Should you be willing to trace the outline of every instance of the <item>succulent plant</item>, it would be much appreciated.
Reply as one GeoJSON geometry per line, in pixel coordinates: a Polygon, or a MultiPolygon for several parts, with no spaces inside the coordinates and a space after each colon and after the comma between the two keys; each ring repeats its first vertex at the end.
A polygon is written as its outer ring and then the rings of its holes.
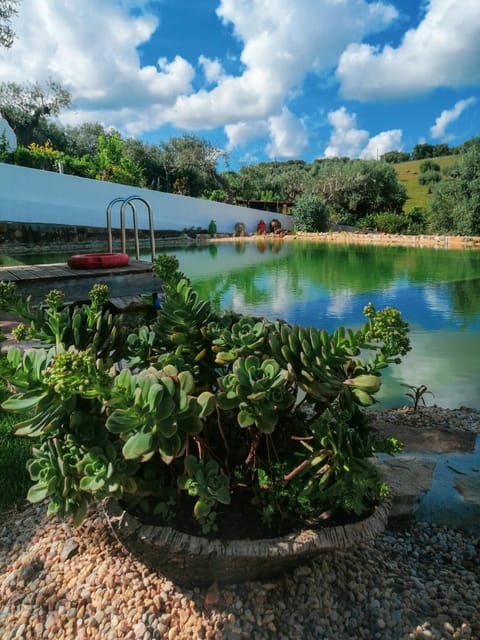
{"type": "Polygon", "coordinates": [[[282,521],[312,519],[323,510],[364,513],[383,496],[386,490],[369,458],[380,451],[393,453],[399,443],[378,438],[361,408],[372,404],[381,385],[381,371],[408,351],[408,327],[396,309],[376,310],[371,304],[366,307],[367,322],[355,332],[341,327],[332,332],[229,312],[215,313],[208,301],[201,300],[174,261],[161,260],[159,268],[167,279],[161,306],[152,322],[134,327],[127,339],[120,317],[112,315],[104,305],[109,291],[101,284],[92,290],[90,304],[67,308],[62,295],[55,291],[47,296],[46,307],[35,309],[9,286],[0,286],[0,303],[24,312],[28,334],[37,336],[43,346],[23,352],[14,347],[0,357],[0,377],[16,390],[2,405],[3,409],[20,413],[16,434],[38,438],[29,467],[34,484],[28,497],[32,500],[50,499],[50,512],[73,516],[76,524],[82,521],[89,502],[109,496],[122,499],[127,508],[145,511],[169,522],[187,501],[203,534],[215,532],[218,514],[229,508],[231,497],[241,486],[265,520],[280,514],[282,521]]]}

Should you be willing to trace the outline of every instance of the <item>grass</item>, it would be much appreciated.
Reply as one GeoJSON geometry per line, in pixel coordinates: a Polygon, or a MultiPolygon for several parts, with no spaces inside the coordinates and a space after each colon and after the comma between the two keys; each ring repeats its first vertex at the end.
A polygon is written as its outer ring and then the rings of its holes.
{"type": "MultiPolygon", "coordinates": [[[[404,211],[408,212],[417,207],[427,208],[431,197],[428,186],[423,186],[418,183],[418,178],[420,174],[420,165],[425,160],[413,160],[393,165],[396,171],[399,182],[405,185],[407,192],[407,200],[404,206],[404,211]]],[[[457,160],[458,156],[454,155],[436,157],[431,159],[440,165],[442,171],[457,160]]]]}
{"type": "MultiPolygon", "coordinates": [[[[27,493],[31,483],[26,467],[26,461],[31,457],[32,440],[28,438],[17,437],[12,427],[13,423],[17,421],[18,416],[8,414],[0,409],[0,511],[9,510],[19,507],[25,502],[27,493]]],[[[0,402],[9,394],[3,386],[0,390],[0,402]]]]}

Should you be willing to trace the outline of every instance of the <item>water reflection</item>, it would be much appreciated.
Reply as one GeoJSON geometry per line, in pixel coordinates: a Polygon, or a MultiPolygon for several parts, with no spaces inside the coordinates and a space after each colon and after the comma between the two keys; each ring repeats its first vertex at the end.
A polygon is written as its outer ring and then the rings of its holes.
{"type": "Polygon", "coordinates": [[[407,401],[402,383],[417,385],[426,384],[435,396],[428,403],[453,408],[464,405],[480,408],[480,380],[477,354],[480,350],[480,253],[473,251],[459,251],[397,247],[378,247],[286,242],[262,245],[262,254],[257,244],[243,243],[240,254],[238,245],[220,246],[214,271],[203,260],[194,267],[185,254],[175,251],[183,270],[189,275],[202,296],[209,297],[217,308],[232,308],[238,311],[275,318],[281,317],[293,323],[323,327],[331,331],[340,325],[356,327],[363,323],[363,308],[370,301],[378,308],[389,305],[399,308],[411,327],[412,352],[407,355],[401,365],[388,372],[379,398],[382,407],[404,405],[407,401]]]}

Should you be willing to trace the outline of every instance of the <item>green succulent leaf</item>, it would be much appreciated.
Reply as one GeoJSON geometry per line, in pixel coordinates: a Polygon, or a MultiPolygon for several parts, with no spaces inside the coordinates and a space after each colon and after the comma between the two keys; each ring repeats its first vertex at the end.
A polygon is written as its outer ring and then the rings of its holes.
{"type": "Polygon", "coordinates": [[[123,446],[122,453],[127,460],[132,459],[137,459],[150,453],[153,454],[154,438],[151,432],[143,433],[145,432],[139,432],[129,438],[123,446]]]}
{"type": "Polygon", "coordinates": [[[251,426],[255,423],[255,419],[254,415],[253,415],[246,410],[242,409],[244,410],[239,411],[238,415],[237,416],[238,423],[242,428],[246,428],[251,426]]]}

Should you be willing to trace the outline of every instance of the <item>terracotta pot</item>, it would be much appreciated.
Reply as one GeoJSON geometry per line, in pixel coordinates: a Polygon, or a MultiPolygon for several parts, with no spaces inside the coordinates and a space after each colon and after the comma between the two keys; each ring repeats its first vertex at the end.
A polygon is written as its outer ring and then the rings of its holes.
{"type": "Polygon", "coordinates": [[[390,503],[386,502],[378,506],[371,515],[359,521],[345,525],[304,530],[277,538],[254,540],[231,540],[209,539],[185,534],[167,526],[145,525],[124,510],[114,501],[107,501],[106,506],[107,517],[114,534],[126,549],[145,563],[179,585],[197,586],[209,586],[215,581],[223,584],[259,579],[268,579],[308,562],[322,553],[352,547],[372,539],[386,528],[390,503]]]}

